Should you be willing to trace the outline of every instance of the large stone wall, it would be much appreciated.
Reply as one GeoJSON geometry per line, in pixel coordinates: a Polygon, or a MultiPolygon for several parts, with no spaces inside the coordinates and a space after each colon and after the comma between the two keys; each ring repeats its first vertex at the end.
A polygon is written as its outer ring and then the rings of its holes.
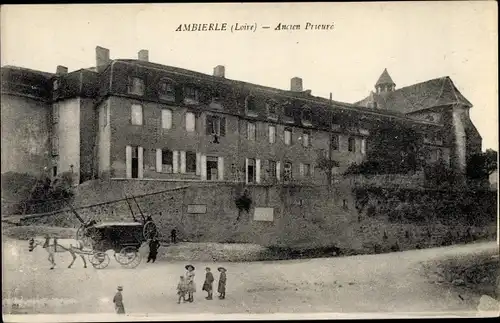
{"type": "MultiPolygon", "coordinates": [[[[387,191],[373,189],[363,196],[339,182],[330,192],[326,187],[310,186],[268,186],[258,185],[244,186],[228,183],[223,185],[198,182],[187,183],[132,180],[117,180],[106,182],[90,182],[80,186],[74,202],[76,207],[111,201],[134,195],[144,214],[151,215],[158,226],[163,240],[169,240],[170,232],[175,227],[181,240],[198,242],[245,242],[271,246],[302,248],[326,247],[334,245],[349,253],[367,253],[420,248],[495,237],[496,227],[495,223],[496,196],[491,194],[477,194],[471,198],[468,208],[464,205],[456,208],[454,216],[448,220],[433,215],[433,208],[438,210],[438,201],[445,198],[443,193],[439,197],[435,192],[413,191],[413,196],[397,190],[387,191]],[[391,208],[403,213],[414,214],[413,209],[420,209],[424,201],[428,208],[419,212],[428,214],[429,221],[421,221],[410,218],[395,219],[387,210],[391,208]],[[255,207],[274,208],[274,218],[272,222],[254,220],[255,207]],[[252,203],[249,212],[237,210],[235,200],[247,190],[252,203]],[[206,213],[196,214],[189,212],[189,205],[206,205],[206,213]],[[482,221],[476,221],[465,214],[482,214],[482,221]],[[420,196],[417,202],[414,195],[420,196]]],[[[84,218],[95,216],[103,220],[133,220],[126,200],[113,203],[86,208],[78,211],[84,218]]],[[[78,226],[76,219],[69,211],[48,217],[34,219],[25,223],[47,224],[63,226],[78,226]]],[[[139,217],[137,206],[131,201],[134,212],[139,217]]]]}

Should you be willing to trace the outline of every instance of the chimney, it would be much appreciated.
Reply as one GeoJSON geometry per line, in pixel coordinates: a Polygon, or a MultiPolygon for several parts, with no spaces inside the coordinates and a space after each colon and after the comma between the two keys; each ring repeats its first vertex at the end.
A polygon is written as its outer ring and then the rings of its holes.
{"type": "Polygon", "coordinates": [[[291,86],[290,90],[294,92],[302,92],[303,90],[302,79],[298,77],[295,77],[291,79],[291,86]]]}
{"type": "Polygon", "coordinates": [[[149,62],[149,51],[144,49],[143,49],[138,52],[138,60],[142,61],[149,62]]]}
{"type": "Polygon", "coordinates": [[[332,101],[332,94],[330,91],[329,100],[332,101]]]}
{"type": "Polygon", "coordinates": [[[98,46],[96,48],[96,67],[98,72],[99,72],[103,71],[110,62],[110,53],[109,49],[98,46]]]}
{"type": "Polygon", "coordinates": [[[63,75],[68,73],[68,68],[64,66],[58,65],[56,69],[56,75],[63,75]]]}
{"type": "Polygon", "coordinates": [[[217,65],[214,69],[213,74],[213,76],[224,78],[225,78],[225,67],[221,65],[217,65]]]}

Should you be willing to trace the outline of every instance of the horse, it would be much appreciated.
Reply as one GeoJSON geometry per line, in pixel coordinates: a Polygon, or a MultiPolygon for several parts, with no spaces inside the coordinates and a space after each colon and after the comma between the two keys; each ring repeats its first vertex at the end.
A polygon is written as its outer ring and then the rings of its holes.
{"type": "Polygon", "coordinates": [[[69,246],[67,245],[62,245],[58,242],[57,238],[53,238],[52,244],[49,237],[46,237],[44,241],[40,240],[36,240],[33,238],[29,239],[29,252],[32,252],[37,246],[41,246],[45,250],[46,250],[49,256],[48,257],[49,262],[51,262],[51,270],[55,268],[54,253],[62,253],[66,252],[70,253],[73,258],[71,263],[69,264],[68,268],[71,268],[79,254],[84,264],[84,268],[87,268],[86,260],[83,256],[79,251],[83,251],[83,243],[80,241],[72,239],[62,239],[66,242],[70,242],[69,246]]]}

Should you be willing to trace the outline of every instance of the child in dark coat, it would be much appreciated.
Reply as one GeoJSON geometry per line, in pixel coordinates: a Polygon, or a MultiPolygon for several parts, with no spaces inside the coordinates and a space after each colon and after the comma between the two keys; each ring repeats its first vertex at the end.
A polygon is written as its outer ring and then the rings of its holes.
{"type": "Polygon", "coordinates": [[[221,273],[220,276],[218,284],[219,299],[225,299],[226,287],[226,269],[222,267],[219,267],[218,270],[221,273]]]}
{"type": "Polygon", "coordinates": [[[118,286],[117,291],[113,299],[113,302],[115,306],[115,310],[117,314],[125,314],[125,311],[123,301],[123,297],[121,292],[123,291],[123,287],[122,286],[118,286]]]}
{"type": "Polygon", "coordinates": [[[208,300],[212,300],[214,278],[210,268],[208,267],[206,267],[206,278],[202,289],[203,291],[207,291],[208,295],[206,298],[208,300]]]}

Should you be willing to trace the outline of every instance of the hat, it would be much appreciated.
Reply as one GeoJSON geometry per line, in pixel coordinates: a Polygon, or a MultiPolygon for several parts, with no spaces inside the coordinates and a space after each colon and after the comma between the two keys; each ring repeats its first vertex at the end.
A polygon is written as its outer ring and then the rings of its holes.
{"type": "Polygon", "coordinates": [[[223,267],[218,267],[218,271],[222,271],[226,272],[226,269],[223,267]]]}
{"type": "Polygon", "coordinates": [[[118,291],[122,291],[123,289],[123,287],[122,286],[118,286],[117,289],[118,291]]]}
{"type": "Polygon", "coordinates": [[[189,270],[189,268],[192,268],[192,270],[195,270],[195,267],[192,265],[187,265],[185,266],[186,270],[189,270]]]}

